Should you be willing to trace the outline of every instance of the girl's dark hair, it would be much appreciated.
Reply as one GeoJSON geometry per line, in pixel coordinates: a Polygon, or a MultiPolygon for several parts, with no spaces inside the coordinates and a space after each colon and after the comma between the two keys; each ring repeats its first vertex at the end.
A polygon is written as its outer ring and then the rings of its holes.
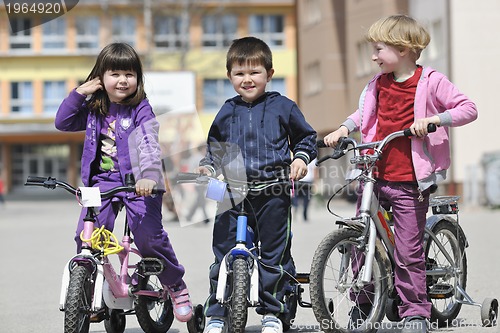
{"type": "MultiPolygon", "coordinates": [[[[137,91],[122,101],[121,104],[136,106],[147,97],[144,88],[144,81],[142,65],[140,58],[134,48],[128,44],[124,43],[112,43],[103,48],[97,57],[95,65],[88,76],[86,82],[98,77],[102,83],[104,74],[108,70],[114,71],[115,70],[135,71],[137,75],[137,91]]],[[[95,92],[90,99],[88,103],[90,110],[99,112],[105,116],[108,112],[110,100],[104,88],[95,92]]]]}
{"type": "Polygon", "coordinates": [[[226,60],[226,68],[228,73],[230,73],[233,65],[236,63],[240,65],[246,64],[261,65],[268,71],[273,68],[272,53],[268,45],[263,41],[255,37],[250,36],[234,40],[227,53],[226,60]]]}

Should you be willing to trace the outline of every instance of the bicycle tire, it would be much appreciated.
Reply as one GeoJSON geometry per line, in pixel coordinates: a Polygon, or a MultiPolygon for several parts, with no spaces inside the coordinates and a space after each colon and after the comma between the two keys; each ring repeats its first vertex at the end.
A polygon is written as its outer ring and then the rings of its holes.
{"type": "MultiPolygon", "coordinates": [[[[172,302],[169,297],[162,298],[139,295],[136,302],[135,309],[137,319],[142,329],[148,333],[166,333],[170,328],[174,319],[172,302]]],[[[164,288],[156,275],[149,276],[140,277],[138,286],[140,290],[151,290],[158,291],[164,288]]]]}
{"type": "Polygon", "coordinates": [[[426,236],[426,241],[424,245],[426,262],[426,268],[428,271],[433,269],[446,271],[447,273],[440,276],[427,274],[427,288],[430,300],[432,304],[431,313],[431,322],[437,323],[438,327],[449,325],[458,315],[462,305],[459,301],[464,299],[463,294],[457,291],[457,286],[460,286],[465,292],[467,279],[467,260],[465,252],[465,238],[461,230],[456,223],[443,219],[437,223],[432,229],[432,231],[445,248],[452,258],[455,263],[450,263],[444,256],[442,251],[437,246],[432,238],[426,236]],[[429,291],[437,286],[452,288],[453,292],[449,295],[443,298],[435,298],[430,295],[429,291]]]}
{"type": "Polygon", "coordinates": [[[384,317],[388,291],[388,282],[392,278],[389,260],[382,256],[381,252],[377,246],[372,269],[373,283],[373,291],[364,291],[371,299],[372,307],[366,319],[354,327],[350,317],[350,312],[357,303],[356,301],[360,290],[356,290],[358,281],[352,269],[354,263],[360,265],[365,260],[353,254],[353,250],[359,245],[359,240],[362,235],[361,231],[348,228],[342,228],[329,233],[321,242],[316,250],[312,261],[310,273],[310,295],[313,312],[320,326],[320,330],[329,333],[333,332],[337,333],[358,332],[362,333],[374,332],[379,328],[379,324],[384,317]]]}
{"type": "Polygon", "coordinates": [[[126,318],[123,310],[121,309],[113,309],[111,310],[107,309],[108,312],[109,310],[109,318],[105,319],[104,321],[104,325],[106,332],[107,333],[122,333],[125,331],[126,323],[126,318]]]}
{"type": "Polygon", "coordinates": [[[232,264],[232,282],[231,289],[232,291],[230,301],[229,318],[231,327],[233,333],[244,333],[248,316],[247,308],[248,310],[248,302],[247,297],[249,286],[249,271],[248,264],[245,258],[241,257],[237,257],[232,264]]]}
{"type": "Polygon", "coordinates": [[[91,279],[91,275],[87,268],[83,266],[77,266],[71,271],[64,311],[64,333],[89,333],[92,300],[93,286],[91,279]]]}

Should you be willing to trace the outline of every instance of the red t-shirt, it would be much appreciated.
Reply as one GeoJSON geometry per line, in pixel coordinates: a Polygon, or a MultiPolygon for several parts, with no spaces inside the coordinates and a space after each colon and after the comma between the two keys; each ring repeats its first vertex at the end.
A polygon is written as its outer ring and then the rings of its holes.
{"type": "MultiPolygon", "coordinates": [[[[422,72],[422,67],[418,67],[412,77],[403,82],[396,82],[392,73],[382,75],[377,82],[378,98],[377,115],[378,119],[377,130],[375,140],[381,140],[390,133],[410,127],[414,121],[414,101],[417,84],[422,72]]],[[[411,154],[411,143],[409,138],[401,137],[391,141],[385,148],[382,153],[382,159],[377,162],[377,167],[376,176],[387,181],[395,181],[399,182],[416,181],[411,154]]]]}

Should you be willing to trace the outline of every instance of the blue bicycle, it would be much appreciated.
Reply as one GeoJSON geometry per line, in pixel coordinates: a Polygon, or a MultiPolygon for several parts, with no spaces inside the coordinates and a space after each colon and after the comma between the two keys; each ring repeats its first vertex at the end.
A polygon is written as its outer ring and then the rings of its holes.
{"type": "MultiPolygon", "coordinates": [[[[228,322],[230,331],[236,333],[244,333],[248,315],[248,307],[258,306],[259,300],[259,267],[261,263],[258,257],[259,248],[256,244],[254,231],[248,224],[248,214],[247,209],[251,209],[246,196],[250,193],[257,193],[278,185],[282,186],[290,183],[286,179],[277,179],[265,182],[251,183],[236,181],[224,182],[208,176],[194,173],[179,173],[176,180],[178,184],[187,183],[194,183],[207,186],[206,197],[220,203],[230,201],[233,208],[239,206],[239,214],[237,220],[236,242],[234,246],[224,257],[221,263],[219,272],[216,296],[217,301],[229,310],[228,322]]],[[[287,285],[284,301],[289,311],[279,317],[282,322],[284,331],[290,329],[296,314],[297,305],[310,308],[310,304],[302,300],[303,289],[300,283],[308,283],[310,274],[302,273],[293,273],[287,285]]]]}

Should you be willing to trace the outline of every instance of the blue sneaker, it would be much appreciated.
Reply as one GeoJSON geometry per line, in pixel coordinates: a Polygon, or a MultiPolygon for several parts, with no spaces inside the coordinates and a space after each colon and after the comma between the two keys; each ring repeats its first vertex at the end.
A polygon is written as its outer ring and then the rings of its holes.
{"type": "Polygon", "coordinates": [[[262,323],[262,329],[261,333],[283,333],[283,329],[281,320],[274,315],[272,314],[267,314],[263,316],[262,323]]]}

